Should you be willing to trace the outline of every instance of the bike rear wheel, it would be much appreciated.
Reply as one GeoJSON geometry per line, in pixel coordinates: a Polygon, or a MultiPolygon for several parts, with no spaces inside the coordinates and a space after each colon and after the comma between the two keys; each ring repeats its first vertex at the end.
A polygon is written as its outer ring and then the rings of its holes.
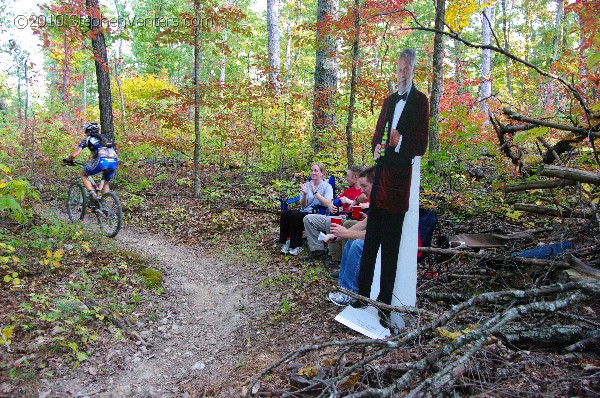
{"type": "Polygon", "coordinates": [[[86,196],[84,187],[81,184],[75,183],[69,187],[67,202],[67,213],[70,221],[73,222],[83,219],[85,214],[86,208],[86,196]]]}
{"type": "Polygon", "coordinates": [[[120,202],[116,194],[112,192],[106,192],[98,201],[98,209],[96,209],[96,213],[98,222],[102,231],[106,236],[111,238],[117,235],[122,225],[122,210],[120,202]]]}

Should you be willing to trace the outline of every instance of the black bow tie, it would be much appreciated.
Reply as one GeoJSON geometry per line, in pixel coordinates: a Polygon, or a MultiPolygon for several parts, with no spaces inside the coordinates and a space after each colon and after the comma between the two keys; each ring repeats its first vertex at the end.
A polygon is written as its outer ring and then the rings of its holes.
{"type": "Polygon", "coordinates": [[[398,101],[400,100],[404,100],[406,101],[408,93],[409,92],[404,92],[403,94],[399,94],[397,95],[398,99],[398,101]]]}

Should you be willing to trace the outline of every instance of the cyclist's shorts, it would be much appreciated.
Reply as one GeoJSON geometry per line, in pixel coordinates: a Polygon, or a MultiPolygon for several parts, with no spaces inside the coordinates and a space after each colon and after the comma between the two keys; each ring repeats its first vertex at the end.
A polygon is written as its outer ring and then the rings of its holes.
{"type": "Polygon", "coordinates": [[[118,163],[117,158],[105,158],[101,157],[96,159],[91,160],[85,163],[83,171],[89,175],[94,175],[100,172],[102,172],[104,180],[108,182],[112,179],[117,169],[118,163]]]}

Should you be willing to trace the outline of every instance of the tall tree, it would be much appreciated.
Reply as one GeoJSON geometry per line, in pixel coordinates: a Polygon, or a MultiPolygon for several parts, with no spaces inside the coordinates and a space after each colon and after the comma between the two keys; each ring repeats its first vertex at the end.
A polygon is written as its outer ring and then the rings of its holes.
{"type": "MultiPolygon", "coordinates": [[[[481,62],[481,81],[479,89],[480,108],[483,114],[487,117],[488,113],[488,107],[487,100],[492,94],[491,76],[492,66],[492,53],[491,49],[482,49],[481,62]]],[[[490,46],[492,42],[492,29],[493,9],[492,5],[487,7],[482,10],[482,46],[490,46]]]]}
{"type": "MultiPolygon", "coordinates": [[[[510,45],[510,23],[507,0],[502,0],[501,4],[502,10],[502,21],[504,49],[509,54],[511,50],[510,45]]],[[[511,66],[511,59],[507,56],[505,56],[506,80],[506,88],[509,95],[512,96],[512,79],[510,74],[511,66]]]]}
{"type": "Polygon", "coordinates": [[[350,95],[348,117],[346,125],[347,157],[347,166],[348,168],[354,164],[353,143],[353,138],[352,127],[354,119],[357,85],[357,77],[359,61],[360,19],[360,0],[354,0],[354,5],[353,9],[354,13],[354,26],[352,48],[351,80],[350,83],[350,95]]]}
{"type": "Polygon", "coordinates": [[[267,19],[268,43],[269,80],[276,93],[280,94],[280,83],[279,79],[280,65],[280,42],[279,19],[279,0],[267,0],[267,19]]]}
{"type": "Polygon", "coordinates": [[[441,32],[444,30],[445,10],[445,0],[436,0],[436,9],[434,42],[433,59],[433,73],[432,86],[430,100],[430,111],[429,150],[435,152],[439,151],[439,133],[440,111],[440,100],[443,87],[443,55],[445,46],[444,41],[444,36],[441,32]]]}
{"type": "Polygon", "coordinates": [[[125,135],[127,131],[126,116],[126,110],[124,96],[119,69],[122,62],[123,56],[122,46],[123,44],[123,33],[125,26],[125,14],[122,5],[119,0],[114,0],[114,3],[117,10],[118,26],[119,39],[118,54],[114,57],[114,62],[115,80],[118,87],[120,99],[121,111],[121,116],[123,132],[125,135]]]}
{"type": "Polygon", "coordinates": [[[86,9],[90,22],[90,29],[89,33],[92,43],[98,87],[98,92],[100,115],[100,120],[102,132],[110,138],[114,138],[114,130],[109,71],[109,66],[105,41],[102,24],[102,17],[99,6],[98,0],[86,0],[86,9]]]}
{"type": "Polygon", "coordinates": [[[312,125],[313,129],[312,148],[315,154],[320,152],[324,136],[335,129],[336,125],[335,118],[335,95],[337,91],[338,75],[337,44],[335,37],[331,32],[331,22],[337,18],[339,0],[318,0],[317,15],[316,43],[317,47],[316,53],[314,79],[313,116],[312,125]]]}
{"type": "MultiPolygon", "coordinates": [[[[200,127],[200,84],[199,79],[200,71],[201,51],[200,28],[200,24],[195,24],[194,29],[194,70],[193,74],[194,78],[194,131],[195,135],[194,146],[194,197],[200,197],[202,187],[200,171],[200,146],[201,142],[200,127]]],[[[199,21],[201,17],[201,11],[200,0],[194,0],[194,8],[196,21],[199,21]]]]}

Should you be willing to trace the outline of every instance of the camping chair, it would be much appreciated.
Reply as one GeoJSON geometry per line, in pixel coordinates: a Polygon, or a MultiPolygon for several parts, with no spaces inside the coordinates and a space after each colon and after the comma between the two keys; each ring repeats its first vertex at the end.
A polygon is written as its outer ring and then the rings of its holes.
{"type": "MultiPolygon", "coordinates": [[[[290,204],[296,203],[296,202],[300,201],[301,196],[299,194],[298,196],[288,199],[275,198],[280,202],[280,210],[285,211],[283,210],[288,210],[290,204]]],[[[313,213],[327,215],[329,215],[329,207],[320,205],[315,205],[313,208],[313,213]]],[[[335,198],[335,176],[331,176],[328,181],[333,188],[334,196],[335,198]]],[[[308,181],[312,181],[311,180],[310,176],[308,181]]]]}

